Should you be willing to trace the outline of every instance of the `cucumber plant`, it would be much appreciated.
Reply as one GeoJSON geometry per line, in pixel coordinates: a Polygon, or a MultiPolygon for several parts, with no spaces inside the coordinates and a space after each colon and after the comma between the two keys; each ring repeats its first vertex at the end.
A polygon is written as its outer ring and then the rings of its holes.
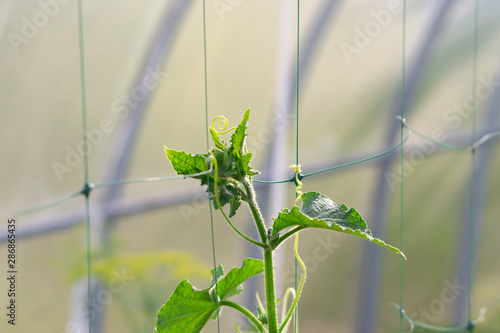
{"type": "MultiPolygon", "coordinates": [[[[263,252],[263,259],[245,258],[241,267],[233,268],[225,275],[221,265],[211,270],[212,280],[206,289],[197,289],[187,280],[181,281],[171,296],[159,310],[155,331],[159,333],[174,332],[200,332],[209,320],[218,318],[223,307],[230,307],[243,314],[254,326],[253,331],[273,333],[284,332],[296,307],[305,282],[306,268],[297,252],[298,232],[307,228],[317,228],[341,232],[362,238],[396,252],[404,257],[403,253],[398,249],[373,236],[360,214],[353,208],[349,208],[343,204],[337,204],[324,195],[314,191],[301,193],[300,166],[295,166],[295,175],[294,180],[297,187],[297,198],[292,209],[283,208],[269,225],[265,223],[258,205],[251,178],[259,173],[250,166],[252,154],[247,151],[245,144],[246,133],[250,110],[246,110],[242,122],[237,127],[226,130],[228,123],[225,117],[216,117],[208,130],[215,146],[204,154],[192,154],[164,147],[167,156],[177,174],[199,179],[202,186],[207,184],[207,191],[215,209],[218,209],[234,231],[245,240],[261,248],[263,252]],[[283,306],[283,319],[278,322],[276,305],[278,301],[275,294],[273,252],[286,240],[295,234],[295,256],[302,269],[302,276],[297,290],[290,290],[294,298],[288,310],[285,300],[283,306]],[[242,283],[251,277],[264,273],[266,307],[260,302],[256,314],[229,299],[243,291],[242,283]],[[236,214],[242,203],[248,205],[260,238],[255,239],[243,233],[229,219],[236,214]],[[221,139],[221,135],[234,131],[229,144],[221,139]],[[229,204],[229,215],[222,209],[229,204]],[[214,124],[219,118],[218,127],[219,131],[214,128],[214,124]]],[[[234,325],[237,331],[242,331],[234,325]]]]}

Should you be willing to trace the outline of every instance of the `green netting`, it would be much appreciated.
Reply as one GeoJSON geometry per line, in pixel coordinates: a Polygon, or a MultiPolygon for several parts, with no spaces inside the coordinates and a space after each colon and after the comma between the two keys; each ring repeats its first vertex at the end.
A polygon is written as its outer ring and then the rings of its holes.
{"type": "MultiPolygon", "coordinates": [[[[455,146],[433,139],[410,126],[405,116],[406,70],[406,2],[404,0],[402,38],[402,80],[401,99],[402,103],[400,116],[401,128],[400,142],[393,147],[378,154],[358,160],[331,167],[305,174],[298,174],[289,179],[279,180],[267,180],[253,179],[259,183],[274,184],[291,182],[318,175],[341,168],[348,167],[385,156],[400,148],[400,192],[400,247],[403,251],[404,237],[404,169],[403,165],[405,144],[410,136],[414,134],[428,141],[441,146],[446,149],[470,154],[472,163],[470,178],[470,189],[469,200],[474,201],[475,163],[475,153],[477,148],[490,141],[500,136],[498,131],[487,133],[478,139],[476,122],[477,112],[477,105],[472,114],[470,144],[466,147],[455,146]],[[409,131],[405,135],[405,128],[409,131]]],[[[92,323],[92,294],[91,281],[92,273],[91,269],[90,218],[90,206],[89,195],[92,190],[114,186],[137,183],[168,181],[186,178],[185,176],[141,178],[135,179],[124,179],[110,182],[98,183],[89,183],[88,152],[87,120],[84,35],[82,1],[78,0],[78,19],[80,70],[81,109],[83,141],[84,181],[83,189],[74,192],[58,200],[45,205],[13,213],[18,216],[36,213],[62,204],[80,195],[85,196],[85,220],[86,232],[89,329],[91,333],[92,323]]],[[[402,262],[400,272],[400,296],[399,305],[392,302],[391,306],[400,316],[400,332],[404,332],[404,321],[408,322],[410,326],[409,332],[413,332],[415,326],[439,332],[458,332],[466,330],[470,331],[484,321],[486,312],[500,301],[495,301],[481,308],[479,316],[476,320],[472,320],[472,303],[471,299],[474,262],[469,262],[468,295],[468,322],[465,326],[451,327],[442,327],[415,321],[406,315],[403,304],[403,289],[404,283],[402,262]]],[[[299,166],[299,92],[300,20],[300,1],[297,0],[297,9],[296,86],[295,163],[299,166]]],[[[205,0],[203,0],[203,35],[204,69],[205,114],[207,149],[209,149],[209,119],[207,53],[207,37],[205,0]]],[[[474,25],[474,36],[472,49],[473,60],[472,91],[477,89],[477,78],[479,26],[479,1],[475,0],[474,25]]],[[[213,224],[212,208],[210,204],[210,215],[213,264],[216,269],[216,243],[213,224]]],[[[473,223],[469,223],[470,244],[474,245],[473,241],[474,235],[473,223]]],[[[212,167],[207,171],[191,175],[195,177],[212,173],[212,167]]],[[[297,261],[295,261],[295,289],[297,289],[297,261]]],[[[297,314],[296,312],[294,330],[298,331],[297,314]]],[[[470,246],[469,258],[473,258],[473,246],[470,246]]],[[[474,212],[471,208],[470,215],[470,221],[474,220],[474,212]]],[[[284,175],[288,170],[283,170],[284,175]]]]}

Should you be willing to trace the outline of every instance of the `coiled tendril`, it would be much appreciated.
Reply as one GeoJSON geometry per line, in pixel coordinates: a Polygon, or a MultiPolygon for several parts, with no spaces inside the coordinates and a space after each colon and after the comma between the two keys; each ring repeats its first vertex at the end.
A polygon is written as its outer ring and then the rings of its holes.
{"type": "Polygon", "coordinates": [[[228,119],[226,117],[222,116],[217,116],[212,120],[211,127],[217,134],[226,134],[231,131],[236,129],[238,127],[233,127],[229,129],[227,129],[229,125],[228,119]],[[214,125],[217,121],[217,129],[215,129],[214,125]]]}

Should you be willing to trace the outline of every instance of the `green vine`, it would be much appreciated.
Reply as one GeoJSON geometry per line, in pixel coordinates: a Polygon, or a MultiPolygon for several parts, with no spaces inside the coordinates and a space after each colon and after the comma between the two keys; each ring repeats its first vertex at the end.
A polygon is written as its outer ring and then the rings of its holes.
{"type": "MultiPolygon", "coordinates": [[[[247,257],[240,268],[233,268],[225,275],[222,266],[212,269],[212,281],[209,287],[201,290],[194,287],[186,280],[182,281],[159,311],[155,332],[162,333],[177,331],[193,333],[200,332],[208,321],[217,318],[220,314],[220,307],[232,308],[245,316],[258,332],[278,333],[285,332],[289,322],[296,308],[305,283],[306,275],[306,268],[298,253],[298,232],[306,228],[318,228],[346,233],[368,240],[396,252],[405,258],[404,254],[398,249],[373,236],[360,215],[354,208],[349,208],[343,204],[338,205],[327,197],[315,191],[303,193],[299,165],[290,166],[295,169],[296,198],[294,207],[290,210],[282,209],[267,229],[257,202],[251,178],[259,173],[250,166],[252,154],[247,152],[245,144],[246,133],[250,110],[247,110],[239,126],[227,129],[229,122],[225,117],[219,116],[212,121],[209,131],[215,146],[204,154],[192,154],[164,147],[167,157],[178,174],[192,177],[200,180],[202,185],[207,185],[207,191],[215,209],[220,210],[225,220],[237,234],[247,241],[263,249],[263,261],[247,257]],[[275,249],[288,238],[295,234],[294,254],[303,271],[297,292],[292,288],[288,289],[283,306],[283,316],[280,323],[277,318],[273,255],[275,249]],[[251,277],[264,272],[266,301],[265,307],[258,297],[259,306],[256,315],[242,306],[227,300],[243,291],[242,283],[251,277]],[[242,202],[246,203],[250,208],[260,240],[255,240],[241,232],[231,221],[231,217],[235,215],[242,202]],[[233,130],[229,144],[222,140],[220,135],[227,134],[233,130]],[[290,308],[286,311],[288,294],[294,295],[290,308]],[[229,204],[229,216],[222,208],[229,204]],[[202,173],[212,169],[208,177],[202,173]]],[[[237,332],[243,332],[237,327],[237,332]]]]}

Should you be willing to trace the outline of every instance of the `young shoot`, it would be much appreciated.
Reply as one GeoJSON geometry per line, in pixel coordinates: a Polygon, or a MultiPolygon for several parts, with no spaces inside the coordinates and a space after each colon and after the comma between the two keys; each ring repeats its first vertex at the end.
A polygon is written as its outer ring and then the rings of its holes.
{"type": "MultiPolygon", "coordinates": [[[[199,179],[202,186],[206,185],[209,197],[215,209],[219,210],[232,229],[243,239],[263,249],[263,260],[245,258],[241,267],[232,268],[226,275],[221,265],[211,270],[212,280],[206,289],[197,289],[187,280],[181,281],[173,293],[159,311],[155,331],[159,333],[176,332],[184,332],[193,333],[200,332],[209,320],[217,319],[221,312],[222,307],[230,307],[244,315],[253,327],[252,331],[275,333],[285,332],[297,305],[305,282],[306,268],[298,253],[298,232],[307,228],[316,228],[345,233],[362,238],[396,252],[407,259],[400,250],[373,236],[359,213],[343,204],[337,204],[327,197],[315,191],[301,193],[300,166],[294,166],[297,197],[295,205],[292,209],[283,208],[269,225],[265,224],[256,200],[255,190],[251,178],[259,173],[250,164],[252,154],[246,150],[245,141],[247,125],[250,114],[249,108],[237,127],[228,129],[228,120],[223,117],[218,117],[213,120],[209,130],[214,146],[207,152],[195,155],[165,147],[166,154],[177,174],[199,179]],[[277,317],[277,301],[275,291],[273,253],[284,241],[295,234],[294,252],[298,262],[302,269],[302,275],[298,290],[289,289],[284,300],[281,322],[277,317]],[[252,277],[264,273],[265,293],[265,305],[260,301],[255,313],[228,299],[243,292],[243,282],[252,277]],[[242,203],[249,206],[259,237],[255,239],[238,229],[231,221],[242,203]],[[220,136],[233,132],[228,144],[220,136]],[[293,297],[290,308],[286,309],[289,295],[293,297]],[[229,214],[224,213],[225,206],[229,206],[229,214]],[[212,170],[208,175],[200,174],[208,170],[212,170]],[[217,121],[217,129],[213,127],[217,121]]],[[[239,332],[243,332],[240,328],[235,328],[239,332]]]]}

